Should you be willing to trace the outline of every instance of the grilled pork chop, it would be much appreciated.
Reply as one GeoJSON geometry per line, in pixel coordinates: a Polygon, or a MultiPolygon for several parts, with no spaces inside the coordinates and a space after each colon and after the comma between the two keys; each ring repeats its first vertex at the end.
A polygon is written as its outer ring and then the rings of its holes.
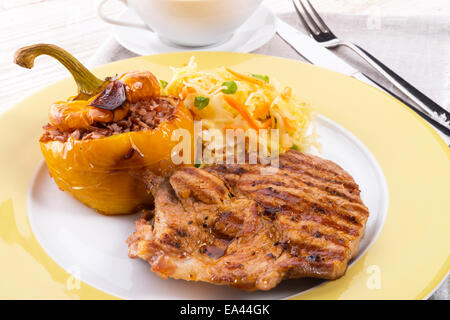
{"type": "Polygon", "coordinates": [[[153,271],[163,278],[169,277],[194,281],[201,281],[230,286],[250,291],[272,289],[284,279],[307,277],[334,279],[341,277],[346,271],[349,260],[357,254],[359,243],[363,235],[369,212],[361,200],[358,186],[349,174],[333,162],[291,150],[280,156],[280,167],[277,173],[270,175],[261,175],[262,165],[214,165],[205,169],[189,168],[178,169],[169,179],[159,181],[149,177],[149,186],[155,197],[155,212],[144,211],[136,223],[136,231],[127,241],[129,245],[129,257],[134,258],[139,257],[149,262],[153,271]]]}

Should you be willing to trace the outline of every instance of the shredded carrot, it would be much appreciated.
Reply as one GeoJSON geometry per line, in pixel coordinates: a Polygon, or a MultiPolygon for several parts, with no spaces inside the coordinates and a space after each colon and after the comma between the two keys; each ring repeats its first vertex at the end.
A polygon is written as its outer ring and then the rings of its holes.
{"type": "Polygon", "coordinates": [[[264,81],[259,79],[248,76],[237,72],[228,68],[225,68],[228,72],[237,77],[245,81],[260,85],[265,83],[264,81]]]}
{"type": "Polygon", "coordinates": [[[294,127],[289,119],[285,117],[283,117],[283,121],[288,130],[292,131],[295,130],[297,129],[294,127]]]}
{"type": "Polygon", "coordinates": [[[251,115],[244,105],[232,98],[228,96],[223,96],[224,100],[232,107],[240,113],[243,118],[247,121],[252,128],[256,129],[260,129],[262,127],[261,126],[251,115]]]}
{"type": "MultiPolygon", "coordinates": [[[[272,119],[269,119],[265,121],[260,125],[259,129],[266,129],[270,127],[271,127],[272,123],[272,119]]],[[[227,125],[223,127],[223,129],[224,131],[228,129],[229,129],[234,131],[239,129],[243,129],[242,127],[233,125],[227,125]]]]}
{"type": "Polygon", "coordinates": [[[270,108],[270,103],[265,103],[265,104],[257,108],[253,114],[255,118],[261,118],[269,112],[270,108]]]}

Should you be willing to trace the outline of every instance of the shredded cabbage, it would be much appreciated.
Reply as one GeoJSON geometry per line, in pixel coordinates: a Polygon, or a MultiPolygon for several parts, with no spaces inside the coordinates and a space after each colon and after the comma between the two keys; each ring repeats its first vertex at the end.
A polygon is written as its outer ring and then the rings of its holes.
{"type": "Polygon", "coordinates": [[[293,95],[290,87],[284,86],[276,79],[260,76],[240,73],[224,67],[211,71],[200,71],[193,56],[186,66],[179,68],[172,68],[173,76],[167,85],[163,90],[163,94],[171,95],[180,97],[186,106],[194,115],[196,119],[202,119],[205,129],[218,129],[223,132],[227,129],[279,129],[279,138],[280,152],[293,148],[302,151],[309,151],[312,146],[319,148],[313,122],[314,114],[309,106],[293,95]],[[230,95],[221,91],[228,88],[222,84],[233,80],[237,86],[237,90],[230,95]],[[209,98],[209,104],[203,108],[195,107],[195,97],[209,98]]]}

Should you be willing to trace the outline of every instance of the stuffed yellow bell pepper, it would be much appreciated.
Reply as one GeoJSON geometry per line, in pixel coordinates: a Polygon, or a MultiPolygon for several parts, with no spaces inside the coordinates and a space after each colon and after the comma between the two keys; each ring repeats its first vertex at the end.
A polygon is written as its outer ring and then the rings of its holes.
{"type": "Polygon", "coordinates": [[[193,132],[193,117],[180,100],[174,97],[160,96],[160,83],[153,74],[147,71],[127,72],[120,76],[103,80],[98,79],[78,61],[64,50],[54,45],[40,44],[19,49],[15,58],[16,63],[27,68],[32,68],[35,57],[43,54],[50,55],[58,60],[71,72],[78,86],[78,95],[67,100],[54,103],[49,109],[49,121],[40,140],[40,146],[50,173],[59,188],[70,193],[78,200],[104,214],[125,214],[132,213],[141,206],[151,205],[153,201],[152,196],[148,194],[140,177],[143,171],[151,171],[156,174],[166,174],[175,168],[171,160],[172,149],[178,142],[171,139],[173,131],[180,128],[193,132]]]}

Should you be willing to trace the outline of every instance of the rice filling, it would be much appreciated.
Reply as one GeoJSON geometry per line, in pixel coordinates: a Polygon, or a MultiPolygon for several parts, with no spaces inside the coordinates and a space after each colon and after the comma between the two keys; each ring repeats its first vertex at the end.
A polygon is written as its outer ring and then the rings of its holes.
{"type": "Polygon", "coordinates": [[[162,96],[146,100],[139,101],[130,105],[130,110],[126,118],[116,122],[104,123],[97,122],[87,128],[78,129],[68,132],[59,130],[51,124],[47,124],[43,127],[44,132],[40,140],[41,142],[54,141],[59,141],[64,142],[71,138],[77,140],[99,139],[118,134],[130,132],[142,131],[155,129],[163,122],[172,119],[175,111],[180,102],[179,98],[162,96]]]}

